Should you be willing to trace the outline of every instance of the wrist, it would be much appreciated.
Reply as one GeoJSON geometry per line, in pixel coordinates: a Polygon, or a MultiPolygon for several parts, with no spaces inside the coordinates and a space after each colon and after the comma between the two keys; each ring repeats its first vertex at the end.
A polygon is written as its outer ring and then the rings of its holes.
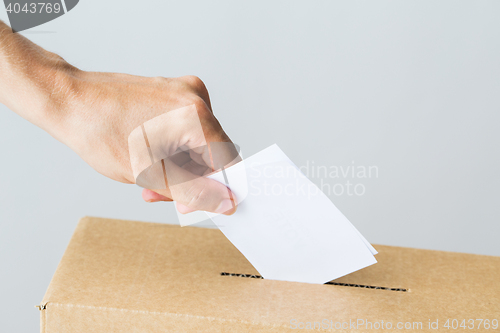
{"type": "Polygon", "coordinates": [[[79,70],[65,62],[62,58],[37,46],[19,34],[13,33],[9,26],[0,21],[0,102],[29,121],[42,128],[56,137],[58,127],[64,126],[64,119],[68,110],[67,106],[71,97],[75,93],[74,83],[74,76],[78,74],[79,70]]]}
{"type": "Polygon", "coordinates": [[[73,111],[80,88],[78,77],[80,71],[66,63],[59,61],[40,64],[34,70],[34,78],[30,78],[32,86],[36,87],[33,91],[33,103],[36,105],[32,111],[36,118],[31,121],[46,131],[60,141],[64,142],[64,138],[65,132],[69,130],[69,125],[73,116],[73,111]]]}
{"type": "Polygon", "coordinates": [[[39,63],[33,63],[30,67],[30,73],[22,78],[15,90],[7,99],[6,105],[26,119],[47,132],[61,141],[63,133],[67,127],[71,114],[72,107],[78,92],[77,77],[79,70],[73,68],[69,68],[60,62],[54,62],[44,61],[39,63]]]}

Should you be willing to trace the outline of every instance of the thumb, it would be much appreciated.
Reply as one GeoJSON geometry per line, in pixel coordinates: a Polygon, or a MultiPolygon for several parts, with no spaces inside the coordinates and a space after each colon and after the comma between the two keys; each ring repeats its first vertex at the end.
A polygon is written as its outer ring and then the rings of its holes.
{"type": "Polygon", "coordinates": [[[224,185],[214,180],[208,178],[200,177],[184,183],[172,186],[170,189],[174,200],[177,201],[177,208],[180,213],[185,214],[193,211],[200,210],[221,214],[230,215],[234,213],[236,209],[236,205],[234,196],[230,190],[224,185]]]}
{"type": "Polygon", "coordinates": [[[201,176],[195,175],[174,163],[172,160],[166,159],[165,164],[166,172],[169,185],[170,197],[178,203],[178,209],[180,213],[187,213],[197,210],[202,210],[222,214],[230,215],[234,213],[236,209],[236,204],[234,195],[228,187],[212,179],[201,176]]]}

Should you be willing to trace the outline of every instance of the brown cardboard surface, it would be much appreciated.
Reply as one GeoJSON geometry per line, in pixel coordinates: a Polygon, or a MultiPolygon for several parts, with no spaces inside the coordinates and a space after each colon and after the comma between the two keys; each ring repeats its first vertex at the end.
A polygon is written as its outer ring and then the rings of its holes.
{"type": "MultiPolygon", "coordinates": [[[[455,318],[459,323],[474,319],[474,328],[465,330],[470,332],[499,330],[477,328],[480,319],[500,320],[500,257],[485,256],[385,246],[375,246],[378,251],[377,264],[339,279],[335,283],[392,288],[405,288],[407,292],[340,285],[318,285],[233,276],[221,276],[222,272],[245,274],[259,274],[219,230],[86,217],[81,220],[60,263],[41,304],[41,332],[269,332],[312,331],[291,328],[322,323],[326,331],[360,332],[375,331],[376,323],[392,324],[422,322],[422,329],[414,325],[409,331],[437,331],[429,328],[429,322],[438,322],[439,331],[449,331],[442,326],[450,319],[450,331],[455,318]],[[361,323],[357,320],[364,320],[363,326],[353,327],[352,322],[361,323]],[[333,330],[337,323],[344,324],[344,329],[333,330]]],[[[326,254],[323,262],[329,263],[326,254]]]]}

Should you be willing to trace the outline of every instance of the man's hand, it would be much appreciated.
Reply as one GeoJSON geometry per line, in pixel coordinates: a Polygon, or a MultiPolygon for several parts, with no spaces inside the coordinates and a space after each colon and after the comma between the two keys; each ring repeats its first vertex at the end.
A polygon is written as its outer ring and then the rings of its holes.
{"type": "MultiPolygon", "coordinates": [[[[43,129],[78,153],[89,165],[102,174],[112,179],[126,183],[135,183],[131,168],[128,146],[128,137],[132,130],[149,120],[167,112],[194,104],[203,127],[203,131],[207,142],[231,142],[213,114],[207,89],[201,80],[193,75],[176,78],[148,78],[123,74],[90,72],[82,71],[70,65],[60,57],[44,50],[18,34],[13,34],[7,26],[0,21],[0,101],[11,109],[43,129]]],[[[173,197],[168,188],[157,193],[150,190],[143,190],[143,199],[149,202],[177,200],[180,213],[185,213],[195,210],[204,210],[228,214],[234,213],[235,207],[231,194],[225,186],[207,178],[199,187],[191,189],[187,188],[182,194],[176,193],[177,197],[173,197]]],[[[192,133],[181,133],[186,139],[192,133]]]]}

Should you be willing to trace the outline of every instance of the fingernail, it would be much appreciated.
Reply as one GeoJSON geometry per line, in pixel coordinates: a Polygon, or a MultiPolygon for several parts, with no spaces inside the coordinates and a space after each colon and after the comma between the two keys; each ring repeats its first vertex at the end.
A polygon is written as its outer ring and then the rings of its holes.
{"type": "Polygon", "coordinates": [[[224,199],[216,210],[215,213],[223,214],[224,213],[229,211],[233,209],[233,202],[229,199],[224,199]]]}

